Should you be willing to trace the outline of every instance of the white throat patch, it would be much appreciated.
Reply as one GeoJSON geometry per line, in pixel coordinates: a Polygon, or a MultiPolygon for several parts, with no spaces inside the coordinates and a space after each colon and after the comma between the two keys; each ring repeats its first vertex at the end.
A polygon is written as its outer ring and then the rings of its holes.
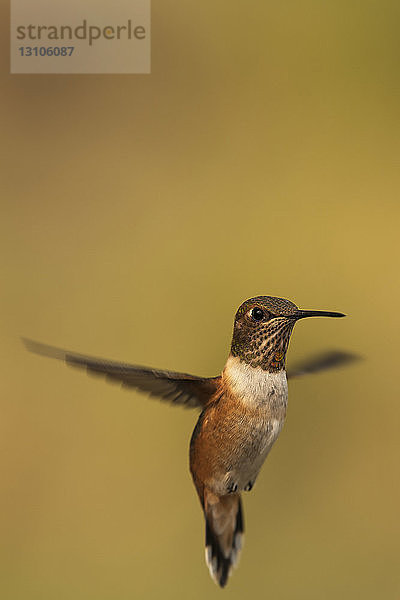
{"type": "Polygon", "coordinates": [[[252,367],[241,360],[237,357],[230,356],[227,361],[224,371],[224,376],[231,387],[234,394],[245,402],[258,405],[272,396],[283,400],[286,405],[288,392],[286,374],[284,370],[274,373],[269,372],[264,370],[260,367],[252,367]]]}

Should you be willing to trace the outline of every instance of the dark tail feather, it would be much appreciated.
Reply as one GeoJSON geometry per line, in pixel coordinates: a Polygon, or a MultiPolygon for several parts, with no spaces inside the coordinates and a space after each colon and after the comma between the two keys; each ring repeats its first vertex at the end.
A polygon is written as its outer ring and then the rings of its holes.
{"type": "Polygon", "coordinates": [[[240,496],[238,495],[231,495],[220,498],[217,505],[212,504],[206,514],[206,561],[212,577],[221,587],[225,586],[233,568],[237,565],[242,544],[244,526],[240,496]]]}

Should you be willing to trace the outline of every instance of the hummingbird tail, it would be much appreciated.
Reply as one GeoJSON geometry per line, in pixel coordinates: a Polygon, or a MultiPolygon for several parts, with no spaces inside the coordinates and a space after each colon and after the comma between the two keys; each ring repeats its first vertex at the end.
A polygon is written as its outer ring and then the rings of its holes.
{"type": "Polygon", "coordinates": [[[224,588],[233,568],[237,565],[242,544],[244,526],[242,512],[241,499],[239,494],[231,494],[224,496],[217,496],[210,492],[205,495],[204,505],[206,524],[206,546],[205,550],[206,560],[211,576],[217,584],[224,588]]]}

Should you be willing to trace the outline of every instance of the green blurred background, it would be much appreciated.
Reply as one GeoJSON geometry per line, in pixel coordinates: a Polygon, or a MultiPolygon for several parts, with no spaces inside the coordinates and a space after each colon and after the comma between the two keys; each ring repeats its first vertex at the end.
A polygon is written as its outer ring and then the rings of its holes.
{"type": "Polygon", "coordinates": [[[277,599],[400,598],[400,532],[398,335],[399,325],[398,241],[399,233],[399,3],[394,1],[203,2],[166,0],[152,5],[152,74],[148,76],[9,76],[8,6],[2,7],[2,195],[1,244],[2,281],[0,502],[1,538],[0,597],[7,599],[65,599],[110,600],[258,595],[277,599]],[[340,321],[316,319],[298,324],[290,348],[288,364],[322,349],[337,348],[361,353],[366,360],[345,369],[295,380],[290,386],[288,421],[264,468],[253,494],[245,495],[246,541],[240,566],[223,593],[212,583],[204,562],[202,517],[187,468],[188,441],[197,415],[112,386],[26,352],[18,339],[22,335],[89,354],[207,375],[219,373],[228,352],[234,311],[243,300],[259,293],[289,297],[301,307],[344,311],[349,317],[340,321]]]}

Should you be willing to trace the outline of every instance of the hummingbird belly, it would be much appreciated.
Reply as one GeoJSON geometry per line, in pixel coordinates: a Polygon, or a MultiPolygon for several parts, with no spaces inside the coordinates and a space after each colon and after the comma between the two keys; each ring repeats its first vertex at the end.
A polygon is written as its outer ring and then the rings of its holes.
{"type": "Polygon", "coordinates": [[[267,403],[263,410],[258,409],[254,411],[239,405],[236,410],[232,407],[228,414],[222,415],[223,405],[204,412],[200,418],[191,441],[191,468],[194,479],[200,481],[215,494],[220,495],[247,489],[251,489],[268,454],[283,426],[286,410],[286,405],[280,406],[278,410],[272,410],[271,404],[267,403]]]}
{"type": "Polygon", "coordinates": [[[267,422],[253,428],[241,442],[236,452],[232,453],[229,469],[225,474],[222,482],[223,488],[231,481],[235,482],[239,491],[245,489],[251,489],[267,456],[278,436],[282,428],[284,422],[284,418],[273,418],[267,422]]]}

